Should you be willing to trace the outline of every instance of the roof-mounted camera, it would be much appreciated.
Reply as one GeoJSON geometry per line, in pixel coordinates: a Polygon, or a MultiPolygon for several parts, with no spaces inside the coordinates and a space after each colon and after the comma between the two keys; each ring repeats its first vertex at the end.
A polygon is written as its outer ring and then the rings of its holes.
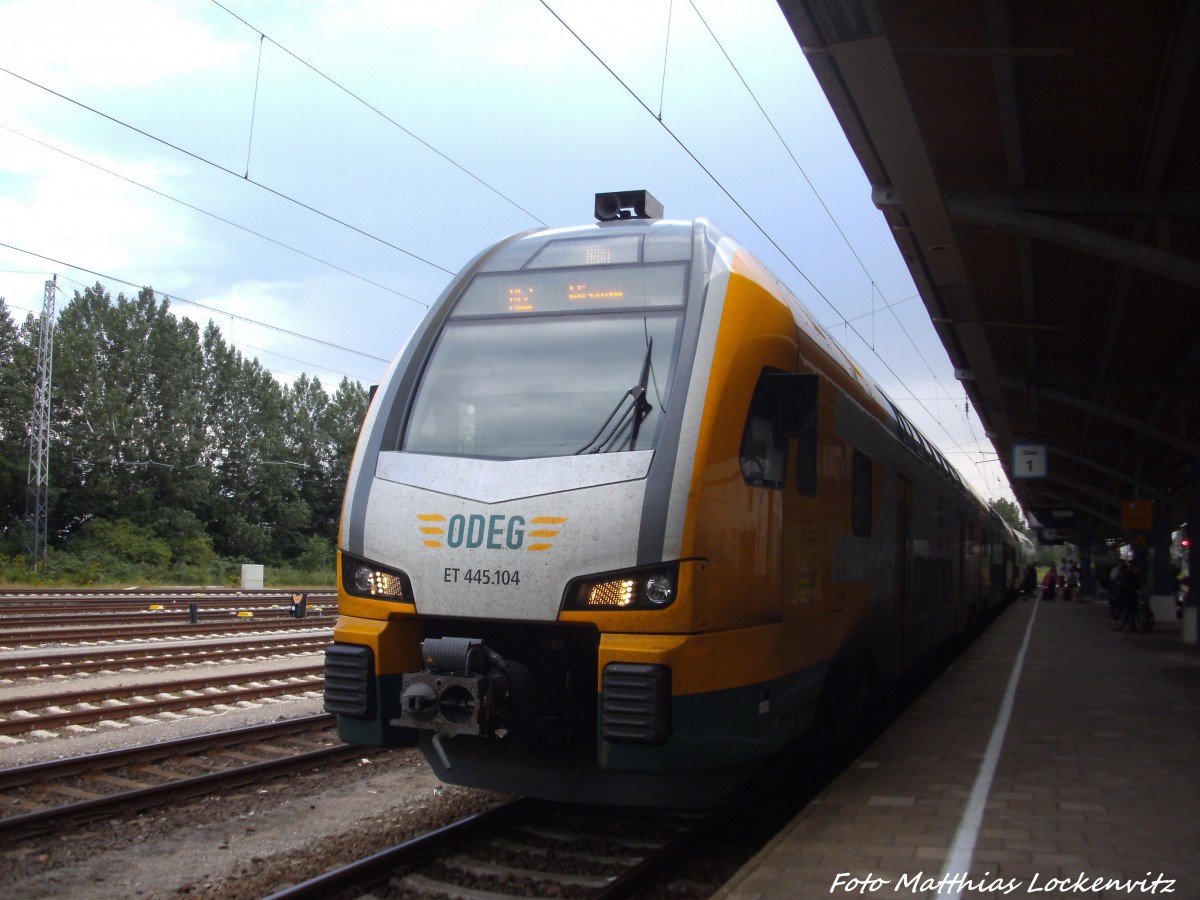
{"type": "Polygon", "coordinates": [[[630,219],[661,219],[663,215],[663,205],[646,190],[597,193],[595,197],[595,217],[600,222],[630,219]]]}

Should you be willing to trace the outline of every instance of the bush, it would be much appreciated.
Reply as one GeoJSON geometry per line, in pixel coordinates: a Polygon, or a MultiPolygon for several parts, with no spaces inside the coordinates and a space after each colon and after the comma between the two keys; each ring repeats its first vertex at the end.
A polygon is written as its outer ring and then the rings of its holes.
{"type": "Polygon", "coordinates": [[[310,571],[294,568],[267,566],[264,573],[264,585],[269,588],[331,588],[335,585],[336,577],[334,569],[318,571],[310,571]]]}
{"type": "Polygon", "coordinates": [[[178,569],[193,568],[204,570],[213,566],[217,561],[211,537],[206,533],[204,525],[195,514],[188,510],[166,509],[159,514],[155,523],[155,533],[170,546],[173,565],[178,569]]]}
{"type": "Polygon", "coordinates": [[[297,567],[306,572],[321,572],[332,573],[336,568],[336,548],[334,543],[330,538],[313,535],[305,541],[303,550],[296,562],[297,567]]]}
{"type": "MultiPolygon", "coordinates": [[[[188,585],[239,586],[242,563],[257,561],[248,555],[220,558],[214,551],[210,539],[199,528],[199,521],[189,512],[167,511],[159,517],[157,529],[123,520],[90,519],[61,546],[47,549],[47,575],[31,572],[20,554],[0,555],[0,583],[11,585],[81,587],[151,585],[188,585]]],[[[270,587],[331,587],[335,583],[336,547],[329,537],[309,536],[299,541],[302,550],[299,558],[276,566],[266,559],[266,581],[270,587]]]]}
{"type": "Polygon", "coordinates": [[[27,567],[24,557],[17,555],[10,556],[0,555],[0,582],[10,584],[32,584],[38,582],[38,577],[27,567]]]}
{"type": "Polygon", "coordinates": [[[100,562],[110,561],[120,567],[132,566],[154,570],[168,566],[172,558],[172,552],[169,544],[148,527],[136,525],[124,518],[111,522],[101,519],[91,519],[84,524],[77,533],[68,540],[66,547],[72,555],[80,556],[100,562]]]}

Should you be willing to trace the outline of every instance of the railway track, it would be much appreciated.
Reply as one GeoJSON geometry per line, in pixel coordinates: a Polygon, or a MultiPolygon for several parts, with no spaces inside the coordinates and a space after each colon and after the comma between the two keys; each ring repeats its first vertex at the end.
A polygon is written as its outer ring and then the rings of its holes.
{"type": "Polygon", "coordinates": [[[87,691],[75,689],[61,694],[39,693],[0,700],[0,735],[15,735],[37,730],[51,730],[68,726],[157,714],[220,704],[229,704],[320,690],[323,683],[323,665],[308,665],[290,668],[219,675],[214,674],[199,678],[103,688],[87,691]]]}
{"type": "MultiPolygon", "coordinates": [[[[169,621],[167,622],[191,623],[191,614],[187,606],[158,609],[147,609],[145,604],[138,608],[130,610],[97,611],[93,610],[81,612],[71,611],[0,616],[0,627],[41,628],[95,624],[132,624],[169,621]]],[[[213,607],[196,610],[196,619],[209,619],[247,614],[254,616],[292,616],[291,607],[276,603],[213,607]]],[[[309,615],[325,614],[325,608],[310,611],[309,615]]]]}
{"type": "Polygon", "coordinates": [[[59,589],[0,589],[0,611],[32,605],[49,607],[74,606],[85,603],[126,604],[138,604],[151,599],[175,602],[204,601],[217,601],[236,598],[249,602],[288,602],[295,594],[304,593],[312,600],[334,600],[337,592],[331,589],[289,590],[274,589],[252,590],[232,588],[160,588],[152,589],[92,590],[73,588],[59,589]]]}
{"type": "Polygon", "coordinates": [[[299,594],[283,591],[246,592],[233,590],[183,591],[101,591],[87,592],[77,591],[0,591],[0,650],[14,650],[50,644],[92,643],[96,644],[177,638],[330,628],[337,612],[336,593],[329,591],[304,591],[303,612],[299,605],[299,594]]]}
{"type": "Polygon", "coordinates": [[[0,835],[12,840],[52,831],[64,823],[91,819],[115,812],[140,810],[194,796],[361,756],[361,749],[344,744],[337,737],[333,716],[323,714],[206,735],[0,770],[0,800],[6,814],[0,821],[0,835]]]}
{"type": "Polygon", "coordinates": [[[225,616],[218,622],[208,621],[194,624],[184,621],[156,624],[105,625],[100,619],[92,626],[37,628],[12,628],[0,623],[0,649],[17,649],[45,644],[58,644],[74,642],[108,643],[167,638],[188,638],[200,635],[211,635],[321,629],[332,629],[332,616],[297,619],[281,614],[270,617],[263,616],[242,618],[225,616]]]}
{"type": "Polygon", "coordinates": [[[604,898],[628,897],[651,882],[722,820],[723,809],[705,813],[560,805],[520,798],[270,895],[269,900],[297,900],[328,897],[341,890],[354,897],[364,890],[376,897],[443,896],[461,898],[487,898],[507,896],[562,896],[604,898]]]}
{"type": "Polygon", "coordinates": [[[221,661],[248,661],[300,653],[316,653],[330,644],[327,635],[306,635],[247,640],[228,640],[165,646],[161,645],[131,647],[95,648],[85,650],[0,659],[0,681],[42,678],[155,667],[178,666],[221,661]]]}
{"type": "Polygon", "coordinates": [[[447,897],[459,900],[502,900],[506,897],[614,898],[656,896],[693,900],[710,897],[868,747],[912,698],[907,693],[883,705],[851,733],[836,741],[800,742],[780,754],[722,804],[709,810],[673,810],[565,805],[522,798],[270,894],[267,900],[308,900],[368,896],[381,900],[447,897]]]}

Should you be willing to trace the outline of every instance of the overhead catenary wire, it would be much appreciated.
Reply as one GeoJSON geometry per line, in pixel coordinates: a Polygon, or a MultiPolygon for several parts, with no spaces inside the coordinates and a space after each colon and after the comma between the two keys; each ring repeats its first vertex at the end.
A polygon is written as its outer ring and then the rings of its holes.
{"type": "MultiPolygon", "coordinates": [[[[252,349],[261,352],[280,357],[309,366],[315,371],[321,371],[345,377],[352,380],[371,383],[374,379],[333,369],[308,360],[302,360],[280,354],[274,351],[254,346],[240,340],[235,341],[231,335],[224,336],[227,344],[231,347],[252,349]]],[[[63,282],[69,282],[85,289],[93,287],[63,273],[57,273],[24,271],[20,274],[52,275],[63,282]]],[[[300,376],[295,373],[269,367],[264,365],[265,370],[282,379],[297,380],[300,376]]],[[[9,310],[18,309],[36,317],[40,311],[12,304],[4,298],[0,297],[4,302],[4,307],[9,310]]],[[[167,365],[168,368],[179,373],[179,368],[167,365]]],[[[0,269],[0,272],[12,270],[0,269]]]]}
{"type": "MultiPolygon", "coordinates": [[[[332,373],[337,370],[322,366],[313,361],[301,359],[287,355],[271,349],[256,346],[238,339],[237,345],[244,348],[271,355],[275,357],[332,373]]],[[[374,378],[342,372],[337,373],[361,382],[368,383],[374,382],[374,378]]],[[[301,377],[295,373],[285,373],[290,377],[295,379],[301,377]]],[[[273,368],[271,372],[277,372],[273,368]]]]}
{"type": "MultiPolygon", "coordinates": [[[[264,328],[277,333],[318,344],[344,352],[383,363],[390,363],[391,360],[315,337],[310,336],[201,303],[151,288],[155,294],[173,302],[181,303],[196,307],[218,315],[264,328]]],[[[140,290],[146,286],[137,284],[120,278],[10,244],[0,241],[0,246],[62,266],[96,276],[100,278],[140,290]]]]}
{"type": "Polygon", "coordinates": [[[416,298],[276,239],[157,189],[144,184],[63,149],[0,123],[0,128],[10,133],[81,163],[208,217],[301,256],[407,300],[428,310],[429,304],[416,298]]]}
{"type": "Polygon", "coordinates": [[[661,121],[663,113],[666,80],[668,69],[668,64],[672,21],[673,15],[673,0],[669,0],[667,20],[665,33],[662,71],[660,88],[659,107],[657,118],[661,121]]]}
{"type": "Polygon", "coordinates": [[[415,260],[453,276],[455,271],[411,251],[259,181],[240,175],[233,170],[201,155],[173,143],[77,100],[1,66],[0,71],[29,85],[45,92],[182,154],[201,163],[259,188],[279,198],[399,252],[415,260]]]}
{"type": "Polygon", "coordinates": [[[255,122],[256,118],[259,87],[261,76],[263,49],[265,37],[260,35],[260,39],[257,62],[251,116],[247,146],[245,178],[249,177],[250,164],[255,122]]]}
{"type": "Polygon", "coordinates": [[[567,31],[621,86],[646,112],[655,119],[667,134],[725,196],[789,263],[813,290],[841,317],[841,314],[834,305],[790,256],[731,192],[724,185],[687,145],[603,59],[545,0],[538,0],[541,4],[567,31]]]}
{"type": "MultiPolygon", "coordinates": [[[[1,124],[5,130],[55,151],[208,216],[355,277],[362,277],[219,216],[147,186],[1,124]]],[[[0,71],[146,137],[227,174],[236,175],[232,170],[208,159],[16,73],[0,66],[0,71]]],[[[175,295],[155,290],[162,297],[229,317],[290,336],[384,363],[390,360],[277,326],[228,312],[175,295]]],[[[248,168],[243,180],[352,230],[378,241],[411,257],[449,274],[453,271],[354,226],[248,177],[248,168]]],[[[131,287],[140,289],[140,285],[75,264],[56,259],[13,245],[0,243],[1,246],[131,287]]],[[[368,279],[363,279],[427,309],[428,304],[368,279]]]]}
{"type": "Polygon", "coordinates": [[[802,166],[789,145],[728,52],[693,0],[689,0],[690,5],[712,39],[772,130],[831,222],[863,271],[875,285],[874,279],[842,228],[802,166]]]}
{"type": "MultiPolygon", "coordinates": [[[[869,281],[872,299],[872,310],[870,314],[872,330],[872,341],[866,343],[874,354],[878,357],[874,343],[874,329],[875,321],[874,296],[877,292],[893,318],[932,376],[935,384],[946,393],[945,399],[951,399],[949,393],[942,384],[933,368],[900,318],[895,312],[894,307],[879,288],[876,280],[861,257],[788,143],[711,26],[696,5],[695,0],[689,0],[692,9],[764,118],[846,246],[869,281]]],[[[842,316],[847,325],[864,317],[847,318],[842,316]]],[[[969,416],[965,416],[968,428],[974,433],[969,416]]],[[[943,431],[950,434],[940,422],[940,417],[935,417],[943,431]]],[[[935,398],[934,403],[940,403],[941,398],[935,398]]]]}
{"type": "MultiPolygon", "coordinates": [[[[746,218],[840,319],[844,325],[869,347],[869,343],[842,312],[782,246],[700,159],[682,138],[678,136],[604,60],[545,0],[538,1],[621,86],[646,112],[654,118],[667,134],[746,218]]],[[[904,380],[883,357],[871,347],[874,355],[893,377],[909,394],[913,393],[904,380]]],[[[949,438],[953,437],[940,419],[922,404],[918,404],[949,438]]]]}
{"type": "MultiPolygon", "coordinates": [[[[255,346],[233,336],[232,329],[229,334],[221,335],[229,347],[236,349],[249,349],[275,356],[310,367],[314,372],[319,371],[341,376],[364,383],[373,383],[376,379],[350,373],[329,367],[310,360],[303,360],[282,354],[272,350],[255,346]]],[[[265,370],[282,379],[296,380],[301,376],[296,373],[282,370],[263,365],[262,361],[258,360],[265,370]]],[[[64,282],[70,282],[85,290],[95,287],[63,273],[55,273],[55,277],[64,282]]],[[[191,302],[150,288],[155,297],[161,296],[167,300],[174,300],[186,304],[191,302]]],[[[5,301],[5,306],[11,309],[19,309],[36,316],[40,312],[24,307],[16,307],[5,301]]],[[[245,323],[270,329],[275,327],[248,318],[245,323]]],[[[245,318],[223,311],[218,311],[222,317],[235,318],[245,318]]],[[[300,335],[302,339],[314,342],[322,342],[310,336],[300,335]]],[[[366,354],[361,354],[372,360],[387,361],[377,357],[372,357],[366,354]]],[[[138,287],[132,283],[117,281],[131,287],[138,287]]],[[[81,271],[87,271],[70,265],[69,268],[81,271]]],[[[25,274],[52,274],[50,273],[30,272],[25,274]]],[[[303,372],[304,376],[310,372],[303,372]]]]}
{"type": "Polygon", "coordinates": [[[320,77],[398,129],[454,167],[544,227],[546,223],[496,188],[392,118],[377,107],[280,43],[216,0],[211,0],[212,3],[260,36],[260,41],[268,41],[320,77]]]}

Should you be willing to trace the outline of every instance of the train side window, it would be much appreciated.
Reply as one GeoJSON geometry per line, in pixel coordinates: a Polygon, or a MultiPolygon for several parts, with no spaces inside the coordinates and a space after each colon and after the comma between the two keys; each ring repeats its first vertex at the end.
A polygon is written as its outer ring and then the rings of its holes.
{"type": "Polygon", "coordinates": [[[797,439],[796,486],[799,493],[812,497],[816,496],[818,477],[818,456],[817,425],[819,376],[808,373],[764,372],[761,381],[762,388],[773,396],[776,435],[786,441],[793,437],[797,439]]]}
{"type": "Polygon", "coordinates": [[[853,459],[852,481],[852,531],[857,536],[870,536],[871,526],[873,499],[873,464],[871,458],[855,449],[853,459]]]}
{"type": "Polygon", "coordinates": [[[743,478],[748,485],[766,487],[783,487],[786,476],[787,438],[781,434],[777,426],[778,408],[778,384],[771,376],[779,374],[765,369],[760,376],[752,399],[743,432],[740,453],[740,467],[743,478]]]}
{"type": "Polygon", "coordinates": [[[755,390],[743,435],[741,454],[742,474],[747,483],[758,486],[782,487],[785,483],[788,443],[793,436],[798,439],[797,486],[802,493],[815,497],[817,477],[817,404],[819,380],[816,374],[792,373],[766,368],[761,373],[755,390]]]}

